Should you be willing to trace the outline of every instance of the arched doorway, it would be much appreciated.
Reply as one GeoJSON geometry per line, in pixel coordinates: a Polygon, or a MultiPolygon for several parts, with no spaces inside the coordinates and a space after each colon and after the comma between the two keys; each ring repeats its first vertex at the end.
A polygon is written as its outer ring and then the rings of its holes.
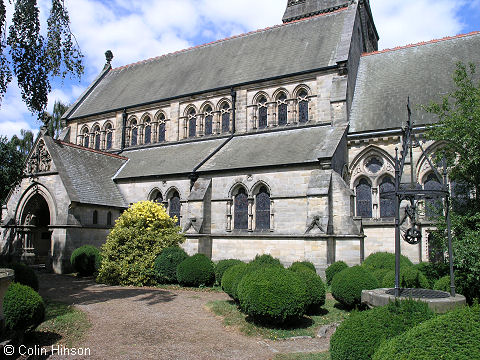
{"type": "Polygon", "coordinates": [[[23,228],[22,235],[22,259],[30,263],[39,264],[47,264],[50,255],[51,243],[51,230],[48,228],[51,223],[49,205],[43,196],[37,193],[32,196],[27,202],[22,213],[21,223],[23,228]]]}

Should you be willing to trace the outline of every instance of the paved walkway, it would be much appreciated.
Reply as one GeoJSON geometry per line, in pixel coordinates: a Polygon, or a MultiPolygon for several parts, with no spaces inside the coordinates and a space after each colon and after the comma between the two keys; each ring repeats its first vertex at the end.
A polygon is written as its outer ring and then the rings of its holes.
{"type": "MultiPolygon", "coordinates": [[[[86,338],[78,346],[90,348],[91,355],[84,359],[179,359],[196,359],[200,360],[215,359],[271,359],[276,352],[284,353],[301,351],[306,352],[327,351],[329,338],[305,339],[282,341],[272,341],[259,338],[245,336],[233,329],[223,326],[222,320],[206,309],[204,305],[213,300],[228,299],[227,295],[222,293],[183,291],[169,291],[152,288],[113,287],[96,284],[92,279],[79,279],[69,276],[46,274],[40,274],[40,292],[43,297],[75,305],[87,314],[92,324],[86,338]]],[[[58,355],[50,358],[62,359],[58,355]]],[[[74,359],[83,359],[77,355],[74,359]]]]}

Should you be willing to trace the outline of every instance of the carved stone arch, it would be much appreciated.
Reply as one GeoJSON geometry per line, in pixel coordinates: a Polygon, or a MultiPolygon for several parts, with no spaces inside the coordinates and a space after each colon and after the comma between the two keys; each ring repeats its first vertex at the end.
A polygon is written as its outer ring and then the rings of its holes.
{"type": "Polygon", "coordinates": [[[286,95],[287,99],[289,99],[290,95],[289,91],[283,87],[281,87],[276,90],[273,95],[272,98],[274,101],[278,100],[279,97],[282,93],[286,95]]]}
{"type": "Polygon", "coordinates": [[[31,185],[25,190],[17,204],[15,211],[15,219],[17,224],[21,224],[22,219],[25,215],[24,212],[26,204],[36,195],[42,196],[45,200],[48,206],[50,215],[50,225],[55,225],[58,223],[57,218],[57,205],[55,199],[50,191],[42,184],[36,182],[31,185]]]}
{"type": "Polygon", "coordinates": [[[260,98],[263,96],[266,98],[267,102],[267,103],[271,101],[271,99],[269,95],[266,92],[262,91],[258,91],[253,98],[253,104],[258,104],[260,98]]]}
{"type": "Polygon", "coordinates": [[[374,145],[370,145],[360,152],[354,159],[351,163],[349,168],[350,178],[350,184],[351,188],[354,188],[354,182],[361,176],[365,176],[372,181],[372,187],[374,185],[372,180],[384,174],[394,174],[394,161],[392,157],[384,150],[374,145]],[[383,160],[383,166],[379,173],[373,174],[369,174],[364,166],[364,161],[373,156],[377,156],[383,160]]]}
{"type": "Polygon", "coordinates": [[[190,113],[192,109],[195,110],[195,114],[198,115],[198,110],[196,106],[192,104],[190,104],[185,108],[184,112],[184,116],[187,117],[190,113]]]}
{"type": "Polygon", "coordinates": [[[148,200],[152,201],[156,199],[158,194],[160,194],[163,200],[164,201],[165,201],[165,197],[164,197],[162,192],[158,187],[154,187],[153,190],[152,188],[148,194],[147,199],[148,200]]]}
{"type": "Polygon", "coordinates": [[[423,180],[429,172],[433,171],[430,166],[429,162],[426,160],[428,156],[432,161],[431,157],[434,153],[441,149],[445,146],[445,141],[438,141],[440,142],[435,142],[426,148],[425,151],[426,157],[423,153],[417,162],[416,175],[417,182],[422,182],[423,185],[423,180]]]}
{"type": "Polygon", "coordinates": [[[138,127],[139,123],[137,116],[133,115],[129,117],[127,122],[128,126],[130,126],[131,127],[134,120],[136,123],[136,127],[137,125],[138,127]]]}
{"type": "Polygon", "coordinates": [[[243,187],[248,195],[249,193],[250,195],[248,188],[243,182],[239,181],[235,181],[235,182],[230,188],[226,197],[231,199],[238,193],[239,189],[243,187]]]}
{"type": "Polygon", "coordinates": [[[167,118],[166,114],[164,110],[158,110],[155,114],[154,116],[154,120],[158,122],[162,121],[166,121],[167,119],[167,118]],[[162,118],[163,115],[163,120],[162,118]]]}
{"type": "Polygon", "coordinates": [[[186,200],[183,196],[179,189],[175,186],[170,186],[165,192],[164,202],[165,201],[166,201],[172,196],[175,191],[179,194],[181,202],[186,200]]]}
{"type": "Polygon", "coordinates": [[[152,116],[149,112],[146,112],[141,116],[140,120],[140,124],[145,124],[145,123],[148,117],[149,120],[150,118],[150,122],[153,121],[152,116]]]}
{"type": "Polygon", "coordinates": [[[230,109],[232,108],[231,101],[230,99],[223,97],[225,98],[223,98],[217,102],[217,104],[216,111],[220,111],[222,110],[224,105],[227,103],[230,109]]]}
{"type": "Polygon", "coordinates": [[[293,98],[297,98],[302,90],[304,90],[307,92],[308,96],[312,96],[312,92],[309,86],[308,86],[304,84],[299,84],[301,85],[296,86],[293,92],[293,98]]]}
{"type": "Polygon", "coordinates": [[[112,121],[111,120],[107,120],[103,125],[102,130],[105,131],[107,130],[109,124],[110,126],[111,124],[111,130],[114,130],[114,125],[112,121]]]}
{"type": "Polygon", "coordinates": [[[271,187],[268,185],[266,181],[262,180],[258,180],[250,189],[248,193],[249,195],[249,197],[254,197],[259,191],[262,186],[265,186],[267,189],[270,196],[271,198],[272,194],[271,187]]]}
{"type": "Polygon", "coordinates": [[[92,125],[91,129],[92,133],[98,128],[98,131],[101,131],[101,127],[99,123],[97,122],[96,122],[92,125]]]}
{"type": "Polygon", "coordinates": [[[209,105],[212,110],[212,112],[215,111],[215,107],[213,103],[210,101],[205,101],[200,108],[200,113],[204,114],[205,112],[205,110],[209,105]]]}
{"type": "Polygon", "coordinates": [[[88,125],[89,124],[83,124],[81,127],[80,134],[83,136],[85,134],[85,130],[87,130],[88,133],[90,133],[90,129],[88,125]]]}

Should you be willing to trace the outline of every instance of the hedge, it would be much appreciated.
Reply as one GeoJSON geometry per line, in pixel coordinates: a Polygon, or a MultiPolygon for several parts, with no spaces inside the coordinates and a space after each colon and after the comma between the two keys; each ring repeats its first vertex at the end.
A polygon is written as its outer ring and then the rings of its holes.
{"type": "MultiPolygon", "coordinates": [[[[426,289],[430,287],[429,283],[426,277],[418,270],[412,267],[405,268],[401,268],[400,273],[400,287],[405,288],[422,288],[426,289]]],[[[393,288],[395,285],[395,272],[393,269],[384,275],[382,283],[382,287],[389,288],[393,288]]]]}
{"type": "Polygon", "coordinates": [[[255,322],[271,324],[284,324],[297,319],[304,315],[308,301],[307,289],[303,281],[294,272],[279,267],[273,266],[259,269],[245,275],[240,282],[238,286],[238,295],[240,306],[243,312],[252,317],[255,322]]]}
{"type": "MultiPolygon", "coordinates": [[[[371,270],[386,269],[395,270],[395,254],[386,252],[376,252],[378,253],[373,253],[366,258],[363,263],[362,266],[371,270]]],[[[401,268],[414,266],[413,264],[406,256],[400,255],[400,266],[401,268]]]]}
{"type": "Polygon", "coordinates": [[[446,263],[438,263],[422,262],[413,266],[413,267],[423,273],[427,279],[429,283],[430,288],[433,288],[434,284],[440,278],[449,274],[449,265],[446,263]]]}
{"type": "Polygon", "coordinates": [[[438,359],[449,360],[461,360],[480,359],[480,305],[472,307],[466,307],[460,308],[443,315],[435,317],[382,344],[373,357],[374,360],[394,359],[411,360],[434,360],[438,359]]]}
{"type": "Polygon", "coordinates": [[[316,271],[313,271],[311,268],[300,263],[294,263],[287,269],[294,272],[300,272],[305,271],[310,272],[316,275],[316,271]]]}
{"type": "Polygon", "coordinates": [[[183,261],[188,258],[187,253],[180,247],[175,246],[163,249],[159,256],[155,259],[154,266],[155,275],[157,280],[160,284],[169,284],[177,282],[177,268],[179,264],[183,261]]]}
{"type": "Polygon", "coordinates": [[[240,263],[242,264],[235,265],[227,269],[224,274],[222,278],[221,283],[222,290],[230,296],[233,300],[238,300],[237,293],[237,288],[239,283],[243,276],[246,272],[248,265],[244,263],[240,263]]]}
{"type": "Polygon", "coordinates": [[[435,289],[433,290],[438,290],[448,292],[450,293],[450,280],[451,280],[449,275],[442,277],[436,281],[433,288],[435,289]]]}
{"type": "Polygon", "coordinates": [[[307,293],[308,299],[306,306],[306,314],[313,314],[317,313],[321,306],[325,304],[326,295],[326,291],[325,286],[321,278],[309,268],[302,265],[298,265],[299,270],[295,271],[295,273],[306,286],[307,293]]]}
{"type": "Polygon", "coordinates": [[[17,283],[12,283],[6,291],[3,301],[3,309],[5,320],[5,324],[6,328],[20,332],[31,330],[38,326],[43,320],[45,316],[45,306],[43,300],[39,294],[30,287],[28,286],[17,283]]]}
{"type": "Polygon", "coordinates": [[[344,261],[338,261],[328,266],[325,271],[326,279],[328,285],[331,285],[332,280],[335,275],[345,269],[349,267],[348,266],[344,261]]]}
{"type": "Polygon", "coordinates": [[[243,263],[241,260],[235,259],[227,259],[225,260],[221,260],[216,264],[215,269],[215,283],[219,285],[221,284],[222,278],[226,270],[231,267],[235,265],[237,265],[243,263]]]}
{"type": "Polygon", "coordinates": [[[296,267],[299,266],[303,266],[308,268],[314,272],[316,273],[316,269],[313,263],[308,261],[296,261],[298,262],[294,262],[289,268],[291,270],[296,267]]]}
{"type": "Polygon", "coordinates": [[[39,285],[38,279],[34,270],[26,265],[21,263],[9,264],[8,268],[14,269],[14,282],[31,287],[33,290],[38,291],[39,285]]]}
{"type": "Polygon", "coordinates": [[[101,262],[101,258],[100,251],[96,247],[89,245],[84,245],[74,250],[71,256],[70,261],[72,266],[77,273],[82,276],[92,276],[100,267],[101,262]]]}
{"type": "Polygon", "coordinates": [[[343,321],[332,336],[330,342],[330,351],[332,360],[369,360],[372,356],[377,348],[386,340],[394,337],[400,334],[422,322],[431,318],[435,315],[428,307],[426,303],[409,300],[398,301],[382,307],[377,307],[367,311],[353,313],[350,317],[343,321]]]}
{"type": "Polygon", "coordinates": [[[203,254],[196,254],[186,259],[179,264],[177,268],[177,279],[180,284],[184,286],[190,286],[194,287],[205,286],[209,286],[213,285],[215,279],[214,266],[213,262],[209,258],[203,254]]]}
{"type": "Polygon", "coordinates": [[[257,266],[271,265],[276,266],[283,267],[279,259],[275,258],[268,254],[264,254],[262,255],[256,255],[256,256],[249,264],[257,266]]]}
{"type": "Polygon", "coordinates": [[[368,290],[378,288],[379,284],[376,278],[365,268],[357,265],[343,270],[334,276],[331,285],[332,294],[335,299],[346,307],[351,308],[361,305],[361,294],[362,290],[368,290]]]}

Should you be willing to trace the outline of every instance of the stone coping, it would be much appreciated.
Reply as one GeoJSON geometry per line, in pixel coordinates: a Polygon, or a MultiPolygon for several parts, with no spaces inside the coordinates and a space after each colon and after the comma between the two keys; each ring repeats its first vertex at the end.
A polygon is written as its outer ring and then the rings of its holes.
{"type": "Polygon", "coordinates": [[[403,300],[411,299],[426,302],[431,310],[437,313],[444,313],[459,307],[466,306],[466,298],[462,295],[457,294],[455,297],[432,298],[396,297],[394,295],[390,295],[386,293],[391,288],[378,288],[380,289],[366,290],[362,290],[361,301],[371,308],[375,307],[388,305],[390,302],[394,302],[396,299],[403,300]]]}

